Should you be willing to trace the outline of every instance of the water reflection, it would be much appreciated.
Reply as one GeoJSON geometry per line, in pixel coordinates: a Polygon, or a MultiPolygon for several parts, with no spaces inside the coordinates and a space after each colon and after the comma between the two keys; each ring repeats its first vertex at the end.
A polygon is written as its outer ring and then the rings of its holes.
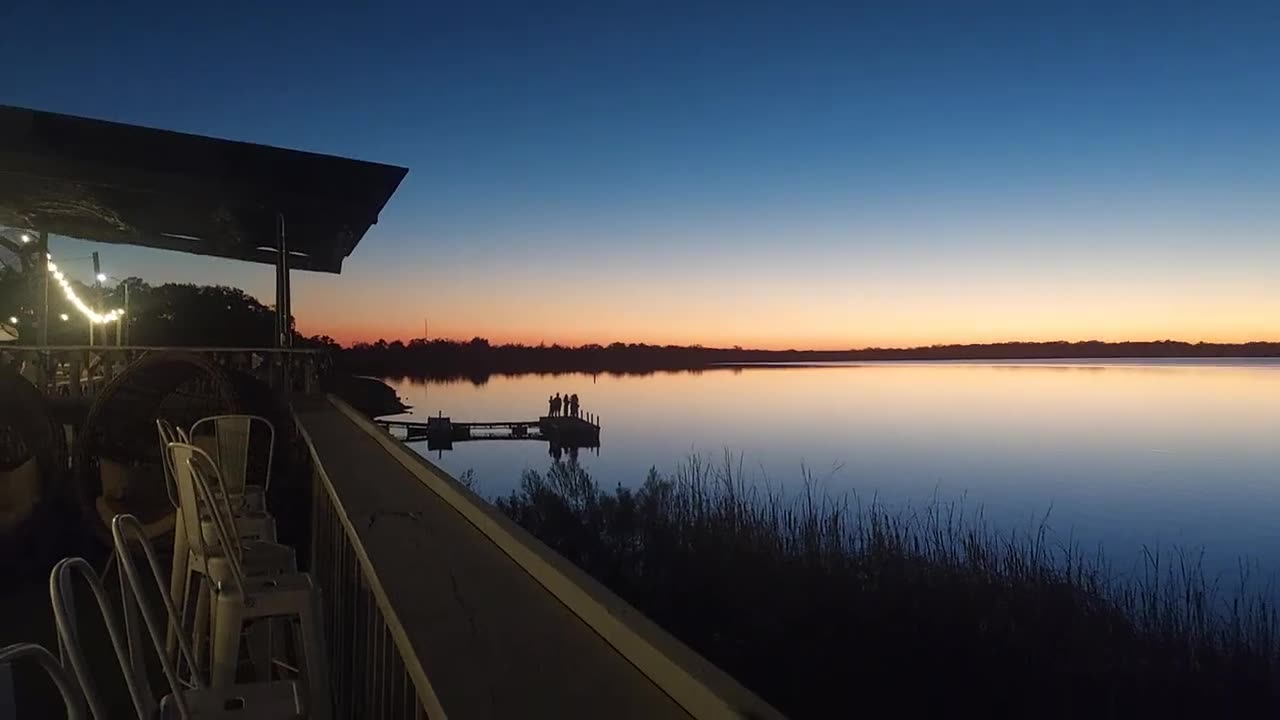
{"type": "MultiPolygon", "coordinates": [[[[816,468],[830,493],[854,492],[890,503],[921,503],[937,497],[982,505],[991,520],[1021,526],[1049,511],[1051,528],[1087,547],[1105,542],[1115,559],[1134,557],[1144,544],[1205,546],[1209,565],[1231,571],[1238,556],[1280,557],[1280,535],[1270,530],[1280,505],[1280,454],[1275,437],[1280,424],[1280,364],[1255,361],[1240,364],[1109,361],[1102,363],[911,363],[824,367],[800,366],[714,370],[699,374],[493,376],[487,384],[392,381],[422,417],[440,412],[457,420],[483,421],[536,415],[553,393],[572,386],[601,418],[603,451],[578,458],[604,486],[640,484],[651,466],[666,472],[691,453],[741,453],[744,465],[762,479],[795,487],[802,467],[816,468]]],[[[523,469],[545,470],[556,451],[545,444],[526,442],[462,442],[438,461],[454,473],[472,469],[483,494],[505,494],[517,484],[523,469]]]]}

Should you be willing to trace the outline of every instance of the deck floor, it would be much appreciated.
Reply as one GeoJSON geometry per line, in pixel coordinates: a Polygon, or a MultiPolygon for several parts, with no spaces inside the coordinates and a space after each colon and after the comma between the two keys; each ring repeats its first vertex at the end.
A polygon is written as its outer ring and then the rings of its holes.
{"type": "Polygon", "coordinates": [[[687,718],[685,711],[451,506],[422,483],[372,438],[326,402],[297,406],[297,417],[313,442],[321,462],[377,569],[377,574],[419,656],[446,713],[452,718],[552,717],[687,718]]]}

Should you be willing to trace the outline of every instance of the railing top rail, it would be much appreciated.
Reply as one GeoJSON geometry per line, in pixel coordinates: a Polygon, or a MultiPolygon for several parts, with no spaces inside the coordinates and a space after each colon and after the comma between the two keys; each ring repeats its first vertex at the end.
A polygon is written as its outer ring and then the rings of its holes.
{"type": "Polygon", "coordinates": [[[278,354],[323,354],[329,351],[323,348],[296,348],[242,347],[184,346],[101,345],[12,345],[0,344],[0,351],[8,350],[31,351],[122,351],[126,350],[160,352],[194,352],[199,353],[222,352],[248,352],[278,354]]]}

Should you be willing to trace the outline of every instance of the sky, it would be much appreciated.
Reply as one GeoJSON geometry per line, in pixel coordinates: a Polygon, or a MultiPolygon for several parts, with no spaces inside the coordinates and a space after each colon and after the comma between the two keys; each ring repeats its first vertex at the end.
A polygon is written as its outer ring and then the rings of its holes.
{"type": "MultiPolygon", "coordinates": [[[[410,168],[409,175],[339,276],[300,272],[293,277],[294,311],[300,331],[350,341],[431,336],[539,343],[639,342],[821,349],[1016,340],[1280,340],[1280,3],[964,2],[800,2],[368,3],[359,9],[323,10],[306,3],[105,3],[10,0],[0,10],[13,42],[0,69],[0,103],[386,162],[410,168]]],[[[150,280],[229,284],[272,301],[271,267],[58,238],[52,250],[67,259],[100,249],[106,272],[150,280]]]]}

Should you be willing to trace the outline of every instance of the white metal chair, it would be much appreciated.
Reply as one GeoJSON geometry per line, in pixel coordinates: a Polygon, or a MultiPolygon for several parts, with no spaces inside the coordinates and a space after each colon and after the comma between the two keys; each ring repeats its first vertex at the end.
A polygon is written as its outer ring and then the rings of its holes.
{"type": "Polygon", "coordinates": [[[224,414],[202,418],[192,425],[190,437],[194,443],[201,437],[212,436],[215,450],[212,454],[216,460],[227,490],[233,498],[232,507],[237,510],[243,507],[254,511],[263,512],[267,510],[265,497],[270,484],[276,437],[275,426],[263,416],[243,414],[224,414]],[[249,455],[255,427],[261,428],[267,439],[267,452],[266,463],[260,483],[249,481],[249,455]]]}
{"type": "Polygon", "coordinates": [[[237,536],[234,543],[223,542],[222,533],[216,531],[216,520],[229,518],[228,527],[234,525],[230,496],[211,489],[220,485],[219,469],[206,452],[191,444],[178,442],[169,444],[167,449],[175,476],[178,498],[178,507],[183,527],[202,527],[201,512],[206,513],[215,532],[211,543],[204,533],[187,533],[187,548],[185,568],[180,586],[182,632],[186,632],[193,585],[195,586],[193,629],[198,668],[205,669],[207,631],[210,626],[210,589],[230,580],[232,558],[248,577],[292,573],[297,571],[296,554],[292,547],[260,540],[242,540],[237,536]],[[199,465],[207,471],[200,478],[214,478],[214,484],[204,480],[208,494],[197,489],[197,481],[191,469],[199,465]]]}
{"type": "MultiPolygon", "coordinates": [[[[162,463],[165,475],[166,489],[176,514],[173,544],[173,562],[171,568],[170,593],[175,603],[179,603],[185,612],[186,607],[185,596],[190,570],[190,541],[185,530],[186,526],[180,504],[180,493],[178,489],[178,476],[169,445],[175,442],[188,442],[188,437],[184,431],[163,419],[157,419],[156,423],[161,445],[162,463]]],[[[276,543],[277,539],[275,520],[267,513],[244,510],[235,514],[236,533],[244,540],[276,543]]],[[[206,509],[200,508],[200,525],[205,546],[216,546],[218,542],[211,520],[206,509]]],[[[166,645],[169,658],[174,659],[177,648],[172,628],[166,645]]]]}
{"type": "MultiPolygon", "coordinates": [[[[120,515],[113,520],[112,530],[115,547],[131,595],[140,611],[170,687],[170,693],[159,705],[161,717],[213,719],[252,718],[271,719],[304,717],[305,704],[297,684],[291,681],[256,682],[211,688],[195,674],[188,688],[180,681],[176,664],[166,656],[166,632],[152,606],[145,584],[130,552],[130,539],[140,545],[147,560],[155,586],[162,590],[165,582],[163,569],[139,521],[131,515],[120,515]]],[[[171,600],[161,592],[168,628],[172,628],[178,621],[176,608],[171,600]]],[[[192,647],[185,637],[179,634],[179,650],[182,661],[190,665],[194,662],[192,647]]]]}
{"type": "Polygon", "coordinates": [[[320,591],[305,572],[253,577],[246,573],[239,541],[231,531],[231,514],[226,493],[217,493],[212,484],[219,478],[206,475],[195,457],[187,460],[195,487],[210,507],[230,571],[228,577],[215,577],[214,589],[210,683],[215,688],[234,684],[239,660],[242,635],[249,622],[286,618],[293,632],[295,649],[301,661],[299,671],[307,689],[308,717],[328,719],[332,714],[328,664],[323,635],[320,591]]]}
{"type": "Polygon", "coordinates": [[[0,665],[9,664],[19,660],[34,659],[48,675],[55,685],[63,700],[69,720],[80,720],[84,717],[81,707],[79,691],[54,656],[46,649],[38,644],[26,643],[18,643],[0,649],[0,665]]]}
{"type": "MultiPolygon", "coordinates": [[[[235,525],[237,533],[240,537],[248,540],[277,541],[275,519],[264,509],[250,507],[250,499],[255,504],[264,504],[262,495],[252,491],[253,485],[249,496],[233,494],[231,505],[235,516],[235,525]]],[[[175,428],[167,420],[157,419],[157,427],[161,443],[163,462],[170,499],[176,510],[180,499],[176,491],[177,484],[176,473],[169,453],[163,452],[171,442],[180,442],[194,444],[189,436],[181,428],[175,428]]],[[[216,544],[212,523],[208,518],[206,511],[202,508],[202,529],[207,544],[216,544]]],[[[225,474],[218,463],[219,472],[225,474]]],[[[181,525],[181,517],[176,525],[181,525]]]]}
{"type": "Polygon", "coordinates": [[[79,689],[88,705],[90,713],[95,720],[106,720],[120,716],[107,707],[99,694],[81,644],[75,616],[72,574],[79,571],[91,589],[108,632],[111,644],[124,677],[126,686],[138,718],[152,718],[156,708],[153,697],[148,703],[149,691],[144,691],[138,680],[126,645],[125,631],[117,621],[100,578],[83,558],[64,558],[54,566],[50,576],[50,593],[59,643],[75,676],[79,689]]]}

